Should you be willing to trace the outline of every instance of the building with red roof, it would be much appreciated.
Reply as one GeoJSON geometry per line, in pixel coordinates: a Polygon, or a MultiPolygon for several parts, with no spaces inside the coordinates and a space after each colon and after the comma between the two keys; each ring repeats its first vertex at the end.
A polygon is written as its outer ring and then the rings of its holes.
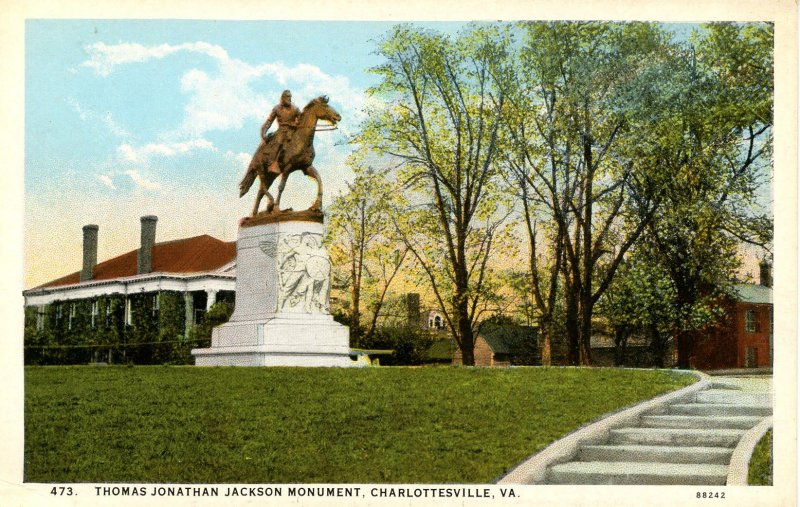
{"type": "Polygon", "coordinates": [[[201,322],[205,313],[218,301],[225,301],[232,306],[234,301],[236,273],[236,241],[226,242],[207,235],[156,243],[156,216],[141,217],[141,242],[139,248],[97,264],[98,225],[83,226],[83,264],[81,270],[24,291],[26,314],[26,342],[44,340],[51,349],[55,344],[91,341],[97,349],[113,335],[116,344],[126,341],[127,335],[147,327],[151,339],[174,341],[177,328],[184,338],[188,338],[193,327],[201,322]],[[172,306],[171,317],[162,316],[162,306],[167,303],[172,306]],[[181,305],[182,322],[177,325],[175,305],[181,305]],[[74,339],[78,333],[82,336],[81,340],[74,339]]]}

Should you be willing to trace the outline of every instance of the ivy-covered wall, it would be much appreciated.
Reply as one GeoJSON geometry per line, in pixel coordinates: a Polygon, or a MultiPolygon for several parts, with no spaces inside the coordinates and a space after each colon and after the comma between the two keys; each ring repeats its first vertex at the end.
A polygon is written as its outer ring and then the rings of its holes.
{"type": "MultiPolygon", "coordinates": [[[[199,346],[208,346],[205,334],[210,335],[210,327],[205,325],[202,333],[190,332],[186,339],[184,292],[162,291],[129,295],[131,319],[128,325],[125,321],[126,304],[124,295],[113,295],[81,300],[55,301],[43,309],[44,326],[37,327],[39,307],[26,307],[24,340],[25,364],[37,365],[87,364],[91,362],[106,362],[112,364],[194,364],[190,350],[199,346]]],[[[231,312],[226,308],[222,322],[216,314],[213,320],[216,324],[226,321],[231,312]]]]}

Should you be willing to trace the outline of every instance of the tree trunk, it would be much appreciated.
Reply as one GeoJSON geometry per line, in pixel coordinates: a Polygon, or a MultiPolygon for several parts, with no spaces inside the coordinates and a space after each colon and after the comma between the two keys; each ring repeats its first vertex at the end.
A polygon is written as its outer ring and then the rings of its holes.
{"type": "Polygon", "coordinates": [[[614,366],[624,366],[626,362],[626,352],[629,333],[627,326],[621,326],[616,328],[615,337],[615,349],[614,366]]]}
{"type": "MultiPolygon", "coordinates": [[[[679,315],[688,315],[698,300],[697,291],[699,284],[699,280],[695,277],[685,275],[676,280],[676,305],[680,311],[679,315]]],[[[685,329],[683,327],[684,322],[678,321],[677,326],[677,333],[675,342],[677,350],[677,366],[681,369],[691,369],[690,360],[693,351],[694,341],[693,331],[685,329]]]]}
{"type": "Polygon", "coordinates": [[[580,299],[579,303],[581,359],[581,365],[588,366],[592,364],[591,355],[591,324],[593,306],[592,297],[592,280],[594,268],[594,257],[592,229],[593,207],[594,198],[593,194],[594,176],[594,167],[591,137],[589,134],[591,122],[588,107],[584,107],[584,113],[587,131],[582,134],[583,142],[583,158],[586,170],[586,175],[584,183],[584,197],[585,201],[583,211],[582,238],[583,242],[582,251],[582,263],[580,299]]]}
{"type": "Polygon", "coordinates": [[[352,330],[359,340],[361,337],[360,328],[359,324],[360,320],[360,266],[358,266],[355,257],[351,263],[351,277],[352,283],[351,292],[352,306],[350,318],[351,332],[352,330]]]}
{"type": "Polygon", "coordinates": [[[591,355],[591,348],[588,342],[588,338],[583,337],[580,341],[580,357],[579,366],[591,366],[593,363],[591,355]]]}
{"type": "Polygon", "coordinates": [[[458,317],[457,318],[458,330],[460,337],[460,345],[462,352],[462,364],[468,366],[475,366],[474,349],[475,341],[472,328],[466,311],[461,312],[460,308],[457,312],[458,317]]]}
{"type": "Polygon", "coordinates": [[[678,368],[683,369],[691,369],[690,360],[694,342],[691,331],[681,330],[678,333],[676,343],[678,355],[678,368]]]}
{"type": "Polygon", "coordinates": [[[585,303],[581,305],[579,334],[580,338],[580,366],[592,366],[591,349],[591,323],[592,311],[591,306],[587,306],[585,303]]]}
{"type": "Polygon", "coordinates": [[[540,345],[541,361],[542,366],[551,366],[552,362],[552,354],[551,350],[552,340],[551,336],[552,330],[552,322],[548,319],[542,319],[540,322],[540,337],[541,343],[540,345]]]}
{"type": "Polygon", "coordinates": [[[568,293],[566,296],[567,301],[566,310],[566,329],[568,345],[567,356],[567,363],[572,366],[579,366],[580,356],[580,337],[578,317],[578,307],[573,294],[568,293]]]}
{"type": "Polygon", "coordinates": [[[467,347],[461,346],[462,360],[462,365],[469,366],[475,366],[474,351],[474,347],[467,347]]]}
{"type": "Polygon", "coordinates": [[[662,334],[655,325],[651,324],[649,327],[650,337],[650,348],[654,366],[660,368],[664,367],[665,344],[662,334]]]}

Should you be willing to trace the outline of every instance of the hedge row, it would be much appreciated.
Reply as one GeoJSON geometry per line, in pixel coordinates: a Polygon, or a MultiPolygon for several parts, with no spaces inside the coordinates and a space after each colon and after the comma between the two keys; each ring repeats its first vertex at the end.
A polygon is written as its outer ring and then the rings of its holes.
{"type": "MultiPolygon", "coordinates": [[[[41,329],[37,325],[39,307],[28,307],[25,311],[25,365],[41,365],[85,364],[92,362],[106,362],[114,364],[192,364],[191,348],[210,346],[211,327],[204,322],[189,330],[188,339],[185,327],[185,306],[183,293],[174,291],[128,295],[131,307],[130,325],[125,323],[125,295],[113,295],[70,301],[55,301],[45,307],[41,329]]],[[[221,300],[208,311],[217,324],[226,321],[231,312],[231,305],[221,300]]]]}

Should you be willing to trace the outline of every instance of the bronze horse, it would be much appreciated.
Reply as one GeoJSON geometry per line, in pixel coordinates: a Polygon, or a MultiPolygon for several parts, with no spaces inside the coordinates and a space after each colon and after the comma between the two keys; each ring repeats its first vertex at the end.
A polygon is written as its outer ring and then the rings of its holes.
{"type": "Polygon", "coordinates": [[[339,113],[329,106],[327,96],[321,96],[309,102],[302,111],[295,130],[279,155],[277,162],[277,171],[272,167],[273,161],[268,159],[266,142],[262,140],[240,185],[240,198],[248,192],[257,176],[261,181],[251,216],[256,216],[262,198],[266,195],[269,200],[266,212],[280,212],[280,201],[289,173],[299,170],[317,181],[317,197],[314,203],[309,209],[317,211],[321,209],[322,195],[322,182],[319,174],[312,164],[315,156],[313,144],[317,121],[323,119],[334,125],[342,119],[339,113]],[[277,198],[273,199],[272,195],[267,191],[277,176],[281,177],[277,198]]]}

